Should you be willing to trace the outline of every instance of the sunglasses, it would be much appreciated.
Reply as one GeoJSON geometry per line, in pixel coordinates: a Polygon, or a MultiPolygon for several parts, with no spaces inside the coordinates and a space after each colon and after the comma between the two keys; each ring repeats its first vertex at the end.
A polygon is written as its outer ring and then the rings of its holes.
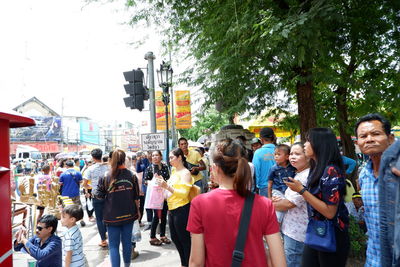
{"type": "Polygon", "coordinates": [[[48,228],[46,227],[38,226],[36,227],[38,231],[42,231],[44,228],[48,228]]]}

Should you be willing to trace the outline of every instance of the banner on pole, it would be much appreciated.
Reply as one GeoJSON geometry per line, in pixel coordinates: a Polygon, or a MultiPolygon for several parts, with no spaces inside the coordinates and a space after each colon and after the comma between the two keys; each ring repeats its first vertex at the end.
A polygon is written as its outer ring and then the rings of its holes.
{"type": "Polygon", "coordinates": [[[191,109],[190,92],[189,90],[186,90],[182,91],[175,91],[176,111],[176,129],[188,129],[192,127],[191,123],[191,109]]]}
{"type": "MultiPolygon", "coordinates": [[[[165,131],[166,129],[166,121],[165,110],[165,106],[162,100],[162,91],[155,91],[155,95],[156,115],[156,129],[160,131],[165,131]]],[[[169,128],[171,128],[171,120],[170,103],[168,106],[169,124],[169,128]]]]}

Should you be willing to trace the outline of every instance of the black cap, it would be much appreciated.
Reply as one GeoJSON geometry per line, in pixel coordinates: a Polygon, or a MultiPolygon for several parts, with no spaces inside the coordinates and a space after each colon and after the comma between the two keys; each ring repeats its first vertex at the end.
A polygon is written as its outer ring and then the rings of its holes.
{"type": "Polygon", "coordinates": [[[266,127],[267,128],[262,128],[260,132],[260,137],[265,138],[273,138],[274,136],[274,132],[272,128],[266,127]]]}
{"type": "Polygon", "coordinates": [[[74,165],[74,162],[72,160],[68,160],[66,163],[66,166],[71,167],[75,166],[74,165]]]}

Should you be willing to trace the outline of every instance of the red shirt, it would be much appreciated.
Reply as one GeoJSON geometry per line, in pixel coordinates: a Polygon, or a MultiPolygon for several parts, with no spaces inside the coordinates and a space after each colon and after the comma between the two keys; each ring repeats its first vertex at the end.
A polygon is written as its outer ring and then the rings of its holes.
{"type": "MultiPolygon", "coordinates": [[[[219,266],[223,267],[230,266],[232,262],[232,255],[234,248],[241,214],[244,203],[244,198],[240,196],[233,190],[216,189],[208,193],[197,196],[191,203],[190,211],[187,229],[191,233],[204,235],[205,251],[206,258],[205,262],[205,266],[219,266]]],[[[263,236],[273,234],[279,232],[279,226],[272,202],[268,199],[256,194],[254,201],[247,239],[244,252],[245,256],[241,266],[249,266],[253,267],[262,266],[268,266],[263,241],[263,236]]]]}

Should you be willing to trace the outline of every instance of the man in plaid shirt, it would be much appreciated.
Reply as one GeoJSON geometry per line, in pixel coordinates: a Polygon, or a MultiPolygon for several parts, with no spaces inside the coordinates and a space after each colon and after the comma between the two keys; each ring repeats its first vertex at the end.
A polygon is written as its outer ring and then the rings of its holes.
{"type": "Polygon", "coordinates": [[[382,154],[394,141],[394,136],[390,133],[391,127],[390,122],[379,114],[369,114],[360,118],[356,125],[355,129],[357,138],[357,143],[362,153],[368,155],[370,159],[363,169],[361,171],[359,177],[359,183],[365,210],[365,221],[367,226],[368,234],[367,257],[365,265],[367,267],[381,267],[381,250],[379,234],[380,229],[379,224],[378,181],[379,170],[382,154]]]}

